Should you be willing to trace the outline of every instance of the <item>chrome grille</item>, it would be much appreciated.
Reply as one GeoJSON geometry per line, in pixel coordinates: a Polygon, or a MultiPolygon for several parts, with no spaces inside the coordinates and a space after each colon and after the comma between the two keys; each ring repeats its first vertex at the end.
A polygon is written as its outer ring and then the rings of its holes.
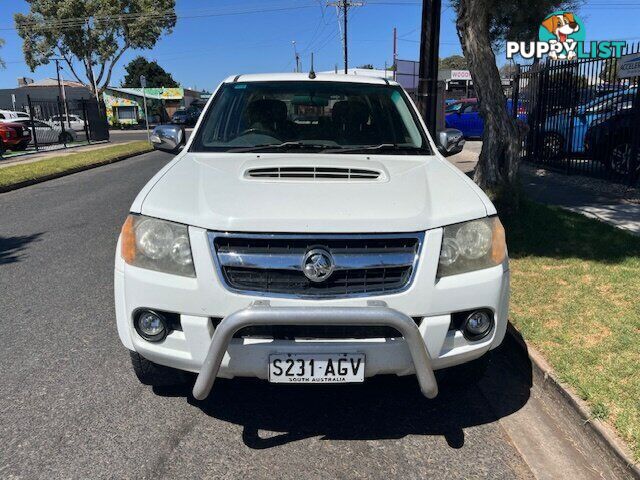
{"type": "Polygon", "coordinates": [[[352,168],[330,167],[263,167],[261,168],[254,168],[247,170],[245,176],[251,178],[268,178],[291,179],[323,179],[330,180],[335,179],[358,180],[377,180],[380,176],[380,172],[375,170],[352,168]]]}
{"type": "Polygon", "coordinates": [[[422,233],[404,234],[337,235],[320,234],[312,235],[277,234],[233,234],[210,232],[209,238],[218,273],[227,288],[240,293],[270,296],[331,298],[349,296],[366,296],[399,292],[408,287],[415,271],[423,238],[422,233]],[[302,265],[306,251],[319,248],[326,249],[333,258],[335,266],[333,273],[326,281],[312,282],[303,274],[302,265]]]}

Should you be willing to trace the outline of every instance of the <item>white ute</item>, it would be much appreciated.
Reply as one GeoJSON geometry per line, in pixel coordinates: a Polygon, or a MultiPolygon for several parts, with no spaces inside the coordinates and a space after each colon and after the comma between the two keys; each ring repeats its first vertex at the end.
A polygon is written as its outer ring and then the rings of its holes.
{"type": "MultiPolygon", "coordinates": [[[[482,365],[483,354],[501,344],[506,330],[509,293],[509,272],[504,230],[488,197],[469,179],[440,156],[408,94],[396,82],[368,77],[294,74],[232,76],[218,87],[186,144],[181,126],[158,126],[150,139],[158,149],[180,152],[141,190],[121,231],[115,261],[115,303],[119,338],[130,352],[135,373],[143,384],[158,385],[189,381],[188,372],[198,373],[192,393],[197,400],[207,398],[217,377],[255,377],[279,383],[361,382],[377,374],[415,375],[425,397],[434,398],[438,391],[434,370],[471,362],[467,367],[482,365]]],[[[461,141],[458,135],[445,134],[444,152],[461,141]]],[[[475,367],[464,371],[480,375],[475,367]]]]}

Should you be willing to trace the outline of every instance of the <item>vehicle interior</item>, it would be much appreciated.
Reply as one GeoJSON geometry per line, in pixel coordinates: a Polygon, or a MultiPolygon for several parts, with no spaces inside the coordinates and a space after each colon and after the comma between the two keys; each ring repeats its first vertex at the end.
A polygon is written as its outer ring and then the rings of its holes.
{"type": "Polygon", "coordinates": [[[373,85],[358,85],[356,89],[352,85],[335,82],[314,82],[310,84],[294,82],[231,84],[224,87],[208,113],[195,146],[205,150],[221,148],[280,144],[284,142],[294,142],[325,147],[362,146],[385,144],[422,148],[425,142],[404,96],[400,90],[392,87],[373,85]]]}

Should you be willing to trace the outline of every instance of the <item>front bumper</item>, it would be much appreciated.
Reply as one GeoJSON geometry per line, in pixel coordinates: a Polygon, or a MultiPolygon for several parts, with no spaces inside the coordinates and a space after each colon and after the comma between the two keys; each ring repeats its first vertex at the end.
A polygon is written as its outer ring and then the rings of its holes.
{"type": "Polygon", "coordinates": [[[206,230],[190,226],[189,233],[197,278],[180,277],[130,266],[116,252],[115,285],[116,316],[120,339],[127,348],[158,364],[202,374],[212,383],[215,378],[252,377],[268,379],[268,355],[280,353],[358,353],[366,355],[365,378],[381,374],[411,375],[425,369],[415,361],[414,349],[405,338],[315,339],[232,338],[239,321],[277,323],[281,317],[296,318],[298,324],[308,324],[317,318],[346,325],[353,311],[367,315],[358,325],[388,325],[399,315],[405,322],[408,317],[413,324],[408,335],[413,336],[418,332],[422,349],[426,350],[430,371],[452,366],[476,359],[502,342],[506,330],[509,293],[509,276],[508,263],[487,269],[435,280],[443,229],[426,231],[415,276],[409,288],[401,292],[364,298],[360,297],[321,300],[284,298],[267,298],[233,292],[224,287],[215,268],[206,230]],[[150,343],[141,338],[133,327],[133,312],[140,308],[147,308],[179,313],[182,330],[174,331],[161,343],[150,343]],[[452,312],[471,310],[484,307],[494,313],[495,327],[487,337],[475,342],[467,341],[459,330],[450,330],[452,312]],[[222,342],[224,347],[211,347],[216,342],[222,342]],[[269,301],[269,307],[256,302],[269,301]]]}
{"type": "Polygon", "coordinates": [[[216,328],[207,354],[193,389],[194,398],[202,400],[207,397],[218,374],[222,360],[235,333],[245,327],[260,325],[298,325],[302,323],[308,325],[391,326],[401,333],[409,350],[422,393],[428,398],[434,398],[438,391],[428,351],[416,324],[413,319],[397,311],[374,302],[367,307],[272,307],[266,302],[257,302],[248,308],[236,312],[225,318],[216,328]]]}

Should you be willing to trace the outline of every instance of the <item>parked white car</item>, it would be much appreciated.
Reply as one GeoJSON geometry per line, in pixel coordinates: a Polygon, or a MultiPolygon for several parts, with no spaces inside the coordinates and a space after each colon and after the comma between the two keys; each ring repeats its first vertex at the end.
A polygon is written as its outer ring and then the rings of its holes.
{"type": "Polygon", "coordinates": [[[29,119],[30,117],[28,113],[20,111],[0,110],[0,121],[8,122],[12,122],[19,119],[29,119]]]}
{"type": "Polygon", "coordinates": [[[13,122],[25,125],[32,133],[32,138],[31,143],[34,143],[33,131],[35,126],[35,134],[38,144],[71,143],[77,140],[77,135],[76,131],[64,129],[64,133],[59,124],[52,124],[39,120],[17,119],[13,122]]]}
{"type": "Polygon", "coordinates": [[[73,130],[77,132],[83,132],[85,129],[85,122],[82,118],[77,115],[70,114],[68,115],[55,115],[50,118],[49,122],[55,124],[59,125],[62,120],[64,123],[65,129],[69,129],[73,130]]]}
{"type": "MultiPolygon", "coordinates": [[[[135,372],[142,383],[156,385],[188,380],[184,372],[198,373],[192,393],[198,400],[208,396],[216,377],[256,377],[278,383],[354,383],[379,374],[416,375],[423,394],[432,399],[439,392],[433,370],[471,362],[464,372],[478,372],[486,353],[501,344],[506,331],[509,293],[509,270],[504,230],[488,197],[467,177],[441,157],[409,95],[395,82],[371,77],[293,74],[231,76],[220,85],[181,152],[147,183],[136,198],[119,236],[115,261],[115,302],[118,334],[130,353],[135,372]]],[[[161,149],[179,149],[184,137],[180,126],[162,126],[155,130],[151,140],[161,149]]]]}

